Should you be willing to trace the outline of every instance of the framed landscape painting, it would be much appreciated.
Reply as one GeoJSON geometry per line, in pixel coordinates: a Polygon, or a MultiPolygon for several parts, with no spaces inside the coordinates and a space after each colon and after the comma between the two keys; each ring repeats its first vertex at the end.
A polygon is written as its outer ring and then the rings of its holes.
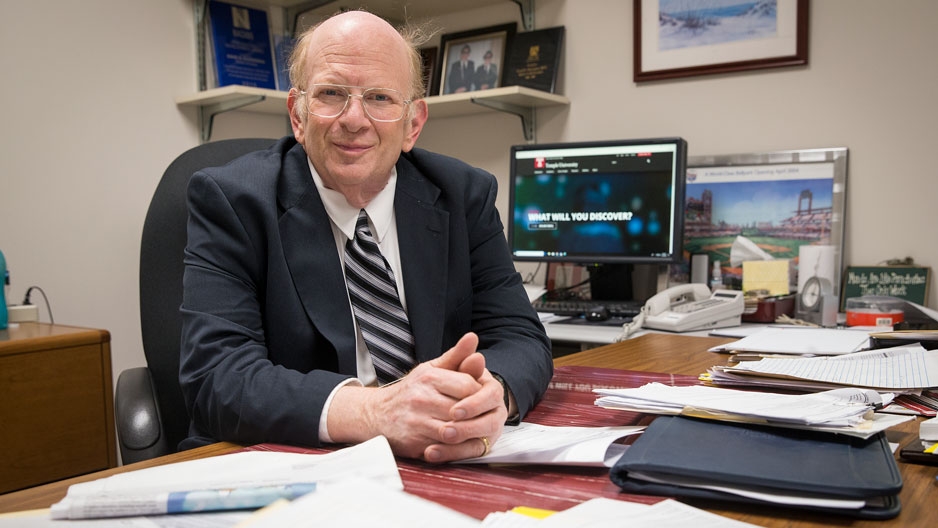
{"type": "Polygon", "coordinates": [[[808,0],[634,0],[634,82],[679,78],[683,77],[808,64],[808,0]]]}

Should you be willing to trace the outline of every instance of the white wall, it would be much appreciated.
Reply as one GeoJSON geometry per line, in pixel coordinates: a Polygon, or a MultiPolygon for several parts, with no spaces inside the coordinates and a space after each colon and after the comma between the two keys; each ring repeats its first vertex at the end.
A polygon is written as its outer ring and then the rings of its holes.
{"type": "MultiPolygon", "coordinates": [[[[195,111],[178,109],[173,98],[196,90],[192,7],[189,0],[32,0],[28,2],[3,0],[0,36],[0,108],[3,154],[0,158],[0,243],[12,274],[11,300],[19,302],[28,286],[38,285],[48,294],[57,323],[109,329],[112,335],[113,372],[144,364],[140,339],[137,277],[140,234],[147,204],[165,167],[180,153],[199,143],[195,111]]],[[[928,0],[815,0],[810,7],[810,66],[635,85],[632,81],[632,3],[619,0],[537,0],[537,27],[566,25],[565,54],[560,88],[573,101],[569,107],[538,110],[538,142],[680,135],[688,139],[692,155],[844,146],[849,148],[846,263],[870,265],[889,258],[911,256],[938,271],[938,247],[934,233],[938,180],[930,166],[938,139],[938,108],[933,99],[938,83],[934,54],[938,47],[938,3],[928,0]]],[[[524,142],[518,118],[497,113],[476,117],[439,119],[428,123],[419,145],[459,157],[499,175],[504,189],[508,168],[508,145],[524,142]]],[[[237,111],[217,118],[213,139],[242,136],[278,137],[286,130],[285,119],[237,111]]],[[[450,32],[520,19],[514,3],[439,18],[450,32]]],[[[43,321],[49,321],[40,295],[34,294],[43,321]]],[[[938,304],[938,286],[931,284],[930,305],[938,304]]],[[[502,193],[498,201],[504,216],[508,194],[502,193]]]]}

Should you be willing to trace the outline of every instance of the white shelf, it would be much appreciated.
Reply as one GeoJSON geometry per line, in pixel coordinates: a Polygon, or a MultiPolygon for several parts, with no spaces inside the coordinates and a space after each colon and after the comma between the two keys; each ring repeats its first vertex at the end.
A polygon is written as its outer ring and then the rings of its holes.
{"type": "MultiPolygon", "coordinates": [[[[564,96],[519,86],[507,86],[488,90],[426,97],[431,118],[442,118],[477,114],[495,111],[513,113],[521,118],[525,138],[529,140],[533,137],[533,124],[534,110],[540,107],[569,105],[569,99],[564,96]]],[[[210,136],[213,116],[219,113],[235,110],[287,116],[287,92],[236,85],[231,85],[207,90],[191,95],[176,98],[176,105],[184,107],[198,107],[202,115],[203,128],[202,133],[203,140],[207,141],[210,136]]]]}
{"type": "Polygon", "coordinates": [[[238,109],[242,111],[287,115],[287,108],[286,104],[288,92],[275,90],[235,85],[210,89],[190,95],[176,98],[176,105],[187,107],[204,107],[216,105],[236,104],[242,102],[247,103],[238,109]],[[259,97],[264,97],[260,102],[255,100],[259,97]]]}
{"type": "Polygon", "coordinates": [[[493,110],[482,105],[488,102],[499,103],[532,109],[538,107],[568,105],[570,100],[564,96],[520,86],[507,86],[488,90],[433,96],[426,98],[430,111],[431,118],[460,116],[474,114],[493,110]]]}

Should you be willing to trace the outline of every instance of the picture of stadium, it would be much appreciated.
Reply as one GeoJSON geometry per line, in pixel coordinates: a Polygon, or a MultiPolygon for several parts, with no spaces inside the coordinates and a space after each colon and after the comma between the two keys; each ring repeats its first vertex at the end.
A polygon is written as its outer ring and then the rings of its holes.
{"type": "Polygon", "coordinates": [[[679,274],[689,276],[690,255],[707,254],[711,263],[720,260],[725,283],[728,279],[741,280],[742,266],[732,267],[730,249],[738,236],[746,237],[760,248],[777,259],[791,259],[797,262],[800,246],[805,244],[820,245],[830,244],[833,224],[832,179],[802,179],[793,180],[736,181],[732,182],[688,182],[685,213],[684,258],[685,264],[679,274]]]}

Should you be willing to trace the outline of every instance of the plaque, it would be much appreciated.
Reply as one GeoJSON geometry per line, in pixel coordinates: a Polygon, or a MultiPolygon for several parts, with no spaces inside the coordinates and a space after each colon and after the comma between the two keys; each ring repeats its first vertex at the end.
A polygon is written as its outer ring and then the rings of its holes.
{"type": "Polygon", "coordinates": [[[504,86],[516,85],[528,87],[551,93],[554,92],[562,49],[564,30],[563,26],[518,33],[512,39],[506,63],[504,86]]]}
{"type": "Polygon", "coordinates": [[[232,4],[215,0],[209,2],[209,12],[211,27],[212,48],[214,52],[215,64],[218,86],[241,85],[271,89],[276,89],[276,81],[267,15],[265,11],[232,4]]]}

